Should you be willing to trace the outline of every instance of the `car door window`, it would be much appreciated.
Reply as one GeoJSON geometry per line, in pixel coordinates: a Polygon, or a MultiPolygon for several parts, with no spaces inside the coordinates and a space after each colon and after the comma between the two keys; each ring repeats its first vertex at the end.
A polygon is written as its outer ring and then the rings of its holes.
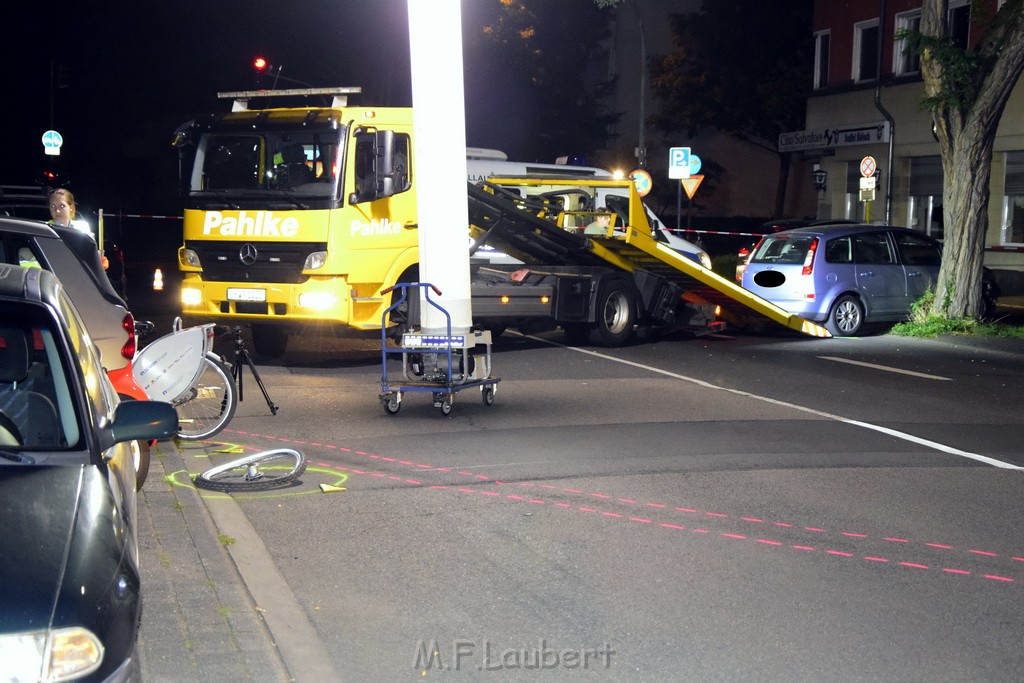
{"type": "Polygon", "coordinates": [[[0,244],[2,251],[0,258],[4,263],[8,263],[25,267],[33,267],[38,268],[42,267],[43,259],[36,248],[31,241],[23,237],[15,235],[11,235],[8,239],[6,245],[0,244]]]}
{"type": "Polygon", "coordinates": [[[826,262],[831,263],[853,263],[853,251],[851,237],[842,237],[836,239],[830,240],[826,243],[825,254],[826,262]]]}
{"type": "Polygon", "coordinates": [[[896,260],[890,243],[884,231],[875,233],[866,233],[853,236],[853,249],[856,262],[862,265],[882,265],[895,264],[896,260]]]}
{"type": "Polygon", "coordinates": [[[930,266],[939,267],[942,254],[940,244],[921,236],[910,233],[899,232],[894,235],[903,264],[910,266],[930,266]]]}

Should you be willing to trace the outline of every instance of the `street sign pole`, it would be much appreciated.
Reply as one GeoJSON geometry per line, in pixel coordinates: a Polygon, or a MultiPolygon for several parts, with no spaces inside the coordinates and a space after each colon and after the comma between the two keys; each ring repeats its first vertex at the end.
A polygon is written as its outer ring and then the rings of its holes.
{"type": "Polygon", "coordinates": [[[875,185],[874,178],[877,168],[876,160],[871,156],[865,156],[861,161],[860,166],[860,170],[862,177],[860,182],[861,192],[861,199],[864,203],[864,223],[870,223],[870,210],[871,202],[874,197],[875,185]]]}
{"type": "Polygon", "coordinates": [[[682,197],[682,183],[677,184],[677,195],[676,218],[676,231],[678,232],[681,227],[681,219],[682,197]]]}

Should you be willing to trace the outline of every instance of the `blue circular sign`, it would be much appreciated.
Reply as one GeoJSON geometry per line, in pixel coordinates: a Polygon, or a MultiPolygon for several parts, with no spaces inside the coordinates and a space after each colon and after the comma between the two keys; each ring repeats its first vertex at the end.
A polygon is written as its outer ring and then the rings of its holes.
{"type": "Polygon", "coordinates": [[[691,176],[698,175],[700,171],[702,163],[699,157],[695,154],[691,153],[689,157],[689,173],[691,176]]]}
{"type": "Polygon", "coordinates": [[[47,130],[42,137],[42,142],[45,154],[50,155],[59,155],[61,147],[63,143],[63,139],[60,133],[54,130],[47,130]]]}
{"type": "Polygon", "coordinates": [[[630,175],[630,177],[633,181],[638,193],[641,197],[645,196],[651,191],[653,183],[651,175],[647,171],[640,169],[633,171],[630,175]]]}

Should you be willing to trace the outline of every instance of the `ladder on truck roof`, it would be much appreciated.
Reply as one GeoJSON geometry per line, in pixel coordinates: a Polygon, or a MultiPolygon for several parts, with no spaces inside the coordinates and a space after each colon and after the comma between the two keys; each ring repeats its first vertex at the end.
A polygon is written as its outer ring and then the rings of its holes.
{"type": "Polygon", "coordinates": [[[656,274],[675,284],[696,301],[718,305],[734,319],[753,323],[768,322],[814,337],[831,337],[830,333],[822,326],[790,313],[658,242],[651,235],[632,227],[627,227],[624,235],[597,237],[568,232],[554,222],[521,207],[521,197],[491,183],[469,184],[468,188],[470,221],[475,245],[489,244],[520,260],[542,264],[560,263],[584,266],[614,266],[631,273],[640,270],[656,274]]]}
{"type": "Polygon", "coordinates": [[[249,98],[271,98],[311,96],[332,96],[332,103],[330,108],[341,108],[347,106],[347,96],[362,93],[361,87],[329,87],[327,88],[300,88],[273,90],[258,90],[218,92],[216,96],[220,99],[233,99],[232,112],[249,110],[249,98]]]}

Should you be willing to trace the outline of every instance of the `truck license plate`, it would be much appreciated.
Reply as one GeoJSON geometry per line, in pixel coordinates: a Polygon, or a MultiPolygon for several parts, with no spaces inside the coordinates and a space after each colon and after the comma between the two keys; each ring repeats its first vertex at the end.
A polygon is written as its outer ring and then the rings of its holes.
{"type": "Polygon", "coordinates": [[[228,288],[227,293],[228,300],[235,301],[262,302],[266,302],[266,290],[262,289],[236,288],[228,288]]]}

